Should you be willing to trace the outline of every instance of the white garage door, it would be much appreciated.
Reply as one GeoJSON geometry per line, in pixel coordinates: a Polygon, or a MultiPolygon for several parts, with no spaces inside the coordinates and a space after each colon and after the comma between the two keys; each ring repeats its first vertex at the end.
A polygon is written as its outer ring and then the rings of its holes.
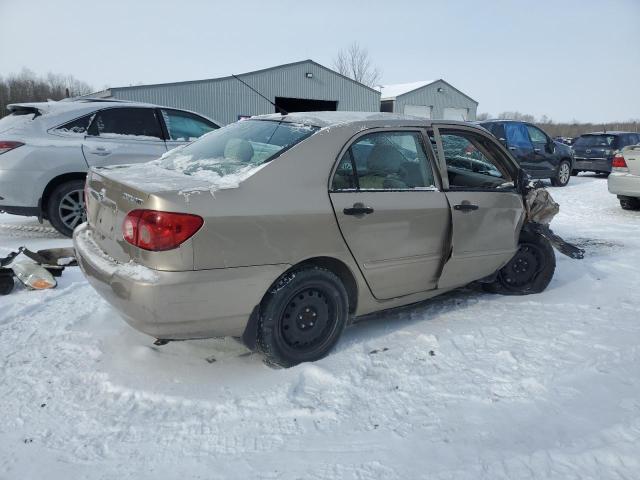
{"type": "Polygon", "coordinates": [[[422,118],[431,119],[431,106],[417,105],[411,105],[409,104],[404,106],[404,115],[410,115],[422,118]]]}
{"type": "Polygon", "coordinates": [[[443,119],[448,120],[466,121],[468,118],[468,108],[444,108],[443,113],[443,119]]]}

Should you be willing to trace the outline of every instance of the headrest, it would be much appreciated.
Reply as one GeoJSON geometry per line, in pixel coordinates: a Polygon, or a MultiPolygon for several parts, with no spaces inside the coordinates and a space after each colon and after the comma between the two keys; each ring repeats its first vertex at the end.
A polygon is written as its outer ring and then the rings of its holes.
{"type": "Polygon", "coordinates": [[[406,160],[398,150],[394,146],[390,145],[380,144],[373,147],[367,161],[368,170],[372,172],[388,174],[397,173],[400,166],[406,160]]]}
{"type": "Polygon", "coordinates": [[[227,141],[224,152],[224,157],[230,159],[236,160],[240,162],[246,163],[250,162],[253,156],[254,152],[253,148],[250,143],[246,140],[238,138],[232,138],[227,141]]]}

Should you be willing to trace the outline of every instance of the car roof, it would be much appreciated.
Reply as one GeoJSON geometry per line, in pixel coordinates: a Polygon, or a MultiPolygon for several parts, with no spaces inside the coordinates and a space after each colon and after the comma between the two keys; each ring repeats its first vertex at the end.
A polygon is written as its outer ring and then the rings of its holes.
{"type": "Polygon", "coordinates": [[[427,126],[439,124],[456,125],[470,125],[469,122],[437,120],[431,120],[408,115],[397,114],[382,112],[362,112],[340,111],[320,111],[316,112],[295,112],[284,115],[280,114],[271,114],[254,116],[250,119],[277,121],[302,124],[320,127],[326,127],[339,125],[356,124],[369,124],[373,123],[383,125],[390,122],[395,126],[399,126],[405,124],[427,126]]]}
{"type": "Polygon", "coordinates": [[[591,132],[582,134],[579,136],[598,135],[612,135],[629,134],[633,134],[637,132],[621,131],[605,131],[607,132],[601,131],[597,131],[599,132],[591,132]]]}

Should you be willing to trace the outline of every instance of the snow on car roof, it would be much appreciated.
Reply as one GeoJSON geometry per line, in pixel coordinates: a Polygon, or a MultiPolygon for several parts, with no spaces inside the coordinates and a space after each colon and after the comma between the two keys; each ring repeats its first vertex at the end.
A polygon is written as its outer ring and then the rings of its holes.
{"type": "Polygon", "coordinates": [[[419,81],[407,83],[395,84],[383,85],[378,88],[381,93],[381,100],[392,100],[399,96],[431,84],[437,80],[427,80],[425,81],[419,81]]]}
{"type": "MultiPolygon", "coordinates": [[[[399,114],[380,112],[362,112],[340,111],[322,111],[320,112],[294,112],[286,115],[276,114],[270,114],[251,117],[252,119],[265,120],[273,120],[324,127],[332,125],[372,121],[399,120],[407,120],[414,121],[419,119],[416,117],[399,114]]],[[[418,120],[424,121],[423,118],[418,120]]]]}

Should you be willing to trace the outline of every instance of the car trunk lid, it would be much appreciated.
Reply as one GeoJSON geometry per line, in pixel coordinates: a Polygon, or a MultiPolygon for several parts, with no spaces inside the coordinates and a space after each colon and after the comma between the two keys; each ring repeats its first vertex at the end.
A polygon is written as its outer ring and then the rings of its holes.
{"type": "Polygon", "coordinates": [[[622,152],[624,158],[630,174],[640,176],[640,145],[635,145],[624,148],[622,152]]]}
{"type": "MultiPolygon", "coordinates": [[[[167,204],[164,199],[167,195],[175,197],[176,192],[185,193],[207,189],[208,183],[178,172],[171,171],[151,164],[139,164],[137,165],[122,165],[92,169],[88,175],[86,191],[87,199],[87,220],[93,232],[94,240],[103,251],[117,261],[126,262],[133,260],[149,267],[163,269],[155,260],[159,259],[153,255],[173,255],[166,252],[147,252],[125,241],[122,232],[122,225],[127,214],[131,211],[137,209],[166,210],[167,204]]],[[[166,261],[160,263],[167,265],[166,261]]]]}

